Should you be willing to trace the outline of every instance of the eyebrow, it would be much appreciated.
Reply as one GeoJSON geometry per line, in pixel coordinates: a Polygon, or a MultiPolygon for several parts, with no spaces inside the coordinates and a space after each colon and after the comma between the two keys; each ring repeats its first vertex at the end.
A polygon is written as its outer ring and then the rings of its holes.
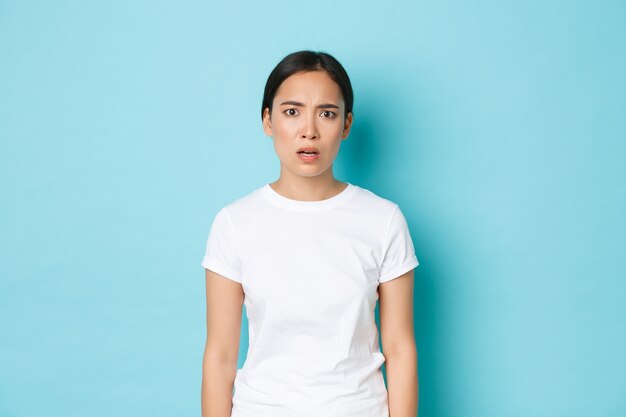
{"type": "MultiPolygon", "coordinates": [[[[303,107],[304,105],[303,103],[295,101],[289,100],[281,103],[279,104],[282,105],[291,105],[303,107]]],[[[319,108],[330,108],[339,109],[339,106],[329,103],[325,103],[317,106],[319,108]]]]}

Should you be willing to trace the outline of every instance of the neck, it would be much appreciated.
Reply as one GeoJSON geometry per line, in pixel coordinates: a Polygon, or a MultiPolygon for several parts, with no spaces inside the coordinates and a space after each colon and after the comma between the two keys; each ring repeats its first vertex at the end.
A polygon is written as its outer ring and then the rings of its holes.
{"type": "Polygon", "coordinates": [[[304,201],[317,201],[330,198],[338,194],[347,187],[347,183],[335,179],[331,170],[327,170],[328,174],[311,177],[307,177],[292,175],[286,175],[282,171],[279,178],[269,185],[278,193],[290,199],[304,201]]]}

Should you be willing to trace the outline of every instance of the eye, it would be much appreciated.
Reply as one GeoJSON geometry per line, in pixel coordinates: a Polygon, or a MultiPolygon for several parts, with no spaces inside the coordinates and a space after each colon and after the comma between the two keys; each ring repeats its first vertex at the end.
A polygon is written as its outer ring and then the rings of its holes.
{"type": "Polygon", "coordinates": [[[292,108],[285,110],[283,113],[287,114],[289,116],[293,116],[297,114],[297,110],[293,108],[292,108]]]}
{"type": "Polygon", "coordinates": [[[327,118],[331,118],[335,117],[335,112],[326,110],[321,113],[322,116],[327,118]]]}

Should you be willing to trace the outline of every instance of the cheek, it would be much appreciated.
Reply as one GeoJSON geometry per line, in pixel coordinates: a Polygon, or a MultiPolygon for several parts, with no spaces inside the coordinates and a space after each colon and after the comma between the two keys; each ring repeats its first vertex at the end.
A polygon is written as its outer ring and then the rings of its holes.
{"type": "Polygon", "coordinates": [[[273,128],[273,137],[274,147],[277,153],[278,154],[283,155],[289,152],[291,148],[290,144],[290,140],[291,135],[290,130],[283,125],[274,125],[273,128]]]}
{"type": "Polygon", "coordinates": [[[284,125],[279,125],[277,129],[275,129],[275,134],[280,138],[284,138],[289,136],[290,130],[288,127],[283,124],[284,125]]]}
{"type": "Polygon", "coordinates": [[[284,121],[280,121],[280,122],[274,124],[273,128],[273,132],[275,137],[280,139],[289,137],[293,132],[294,128],[293,123],[285,123],[284,121]]]}
{"type": "Polygon", "coordinates": [[[332,123],[328,123],[323,127],[323,131],[329,136],[334,137],[338,137],[342,134],[343,130],[343,126],[341,120],[336,120],[338,121],[333,121],[332,123]]]}

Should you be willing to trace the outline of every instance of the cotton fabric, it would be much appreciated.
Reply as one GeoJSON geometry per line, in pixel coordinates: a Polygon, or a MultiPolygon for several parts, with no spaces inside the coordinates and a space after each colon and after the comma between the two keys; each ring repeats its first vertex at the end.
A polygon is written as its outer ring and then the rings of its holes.
{"type": "Polygon", "coordinates": [[[379,338],[374,312],[378,298],[377,285],[396,278],[419,265],[405,217],[397,204],[356,185],[348,183],[343,191],[329,199],[314,201],[292,200],[280,194],[267,184],[221,208],[213,219],[201,265],[242,285],[245,295],[244,303],[249,325],[249,346],[245,363],[236,373],[231,417],[388,417],[388,399],[381,368],[385,358],[379,347],[379,338]]]}

